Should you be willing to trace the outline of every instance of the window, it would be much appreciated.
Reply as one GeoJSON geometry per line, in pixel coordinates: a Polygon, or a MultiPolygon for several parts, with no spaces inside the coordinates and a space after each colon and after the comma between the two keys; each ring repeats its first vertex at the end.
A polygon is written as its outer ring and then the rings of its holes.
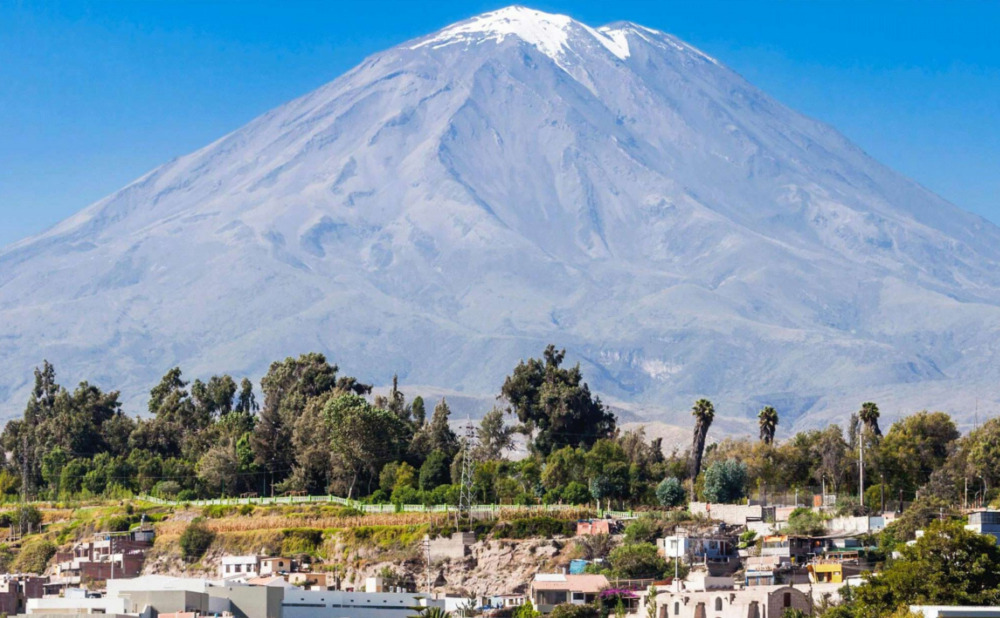
{"type": "Polygon", "coordinates": [[[680,603],[675,601],[674,606],[674,615],[679,615],[680,611],[680,603]]]}
{"type": "Polygon", "coordinates": [[[791,593],[786,591],[783,595],[783,607],[786,608],[791,607],[791,593]]]}
{"type": "Polygon", "coordinates": [[[722,611],[723,609],[723,602],[721,597],[717,597],[715,600],[715,611],[722,611]]]}

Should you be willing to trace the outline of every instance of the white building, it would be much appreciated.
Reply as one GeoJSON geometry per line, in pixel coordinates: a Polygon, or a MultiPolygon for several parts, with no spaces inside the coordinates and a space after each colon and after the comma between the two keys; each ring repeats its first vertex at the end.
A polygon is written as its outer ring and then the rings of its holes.
{"type": "Polygon", "coordinates": [[[998,544],[1000,544],[1000,511],[994,510],[983,510],[974,512],[969,515],[969,523],[966,528],[979,534],[990,535],[997,539],[998,544]]]}
{"type": "Polygon", "coordinates": [[[286,589],[282,606],[282,618],[408,618],[414,614],[414,607],[436,606],[445,609],[445,601],[431,599],[427,594],[415,593],[323,591],[286,589]]]}
{"type": "Polygon", "coordinates": [[[254,555],[247,555],[243,556],[224,556],[221,561],[219,575],[223,579],[232,579],[238,577],[242,577],[246,578],[259,576],[260,567],[260,560],[258,556],[254,555]]]}
{"type": "Polygon", "coordinates": [[[47,597],[36,599],[30,599],[26,601],[25,613],[31,615],[54,614],[124,614],[124,601],[120,598],[99,597],[97,598],[74,595],[67,597],[47,597]]]}
{"type": "Polygon", "coordinates": [[[917,614],[921,615],[925,618],[1000,618],[1000,607],[992,606],[910,606],[910,611],[917,614]]]}

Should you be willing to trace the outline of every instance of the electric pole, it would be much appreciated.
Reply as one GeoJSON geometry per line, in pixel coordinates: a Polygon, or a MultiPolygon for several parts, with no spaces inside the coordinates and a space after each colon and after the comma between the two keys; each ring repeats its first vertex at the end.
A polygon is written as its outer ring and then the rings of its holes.
{"type": "Polygon", "coordinates": [[[864,501],[864,434],[862,429],[862,425],[858,425],[859,443],[859,500],[862,510],[865,506],[864,501]]]}

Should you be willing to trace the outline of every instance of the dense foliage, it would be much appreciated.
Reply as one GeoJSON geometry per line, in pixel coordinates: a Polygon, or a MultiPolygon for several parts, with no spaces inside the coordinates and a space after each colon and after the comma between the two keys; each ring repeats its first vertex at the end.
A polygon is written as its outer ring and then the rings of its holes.
{"type": "Polygon", "coordinates": [[[873,618],[890,615],[911,605],[997,605],[1000,601],[1000,551],[994,537],[967,531],[959,521],[933,521],[915,543],[900,547],[901,558],[890,563],[877,574],[869,575],[864,584],[852,589],[846,601],[825,614],[832,618],[873,618]]]}
{"type": "MultiPolygon", "coordinates": [[[[682,507],[687,501],[736,502],[751,497],[768,498],[775,493],[834,493],[844,513],[908,505],[894,528],[899,542],[912,537],[913,531],[964,503],[989,504],[1000,485],[1000,420],[992,419],[963,438],[947,413],[925,411],[895,421],[883,435],[877,404],[864,402],[845,430],[835,424],[777,439],[779,411],[766,405],[758,416],[760,436],[709,441],[715,406],[705,398],[694,402],[691,449],[666,453],[660,439],[649,440],[642,429],[622,431],[605,405],[591,393],[578,366],[564,366],[565,352],[549,345],[540,358],[521,361],[500,387],[501,405],[488,412],[476,428],[474,446],[455,434],[448,401],[408,400],[395,379],[390,390],[373,398],[371,386],[344,374],[319,353],[274,362],[258,385],[224,375],[189,382],[178,368],[172,369],[151,389],[145,418],[126,416],[117,394],[84,382],[71,392],[57,383],[55,369],[47,362],[35,372],[35,384],[22,418],[8,422],[0,438],[6,457],[0,472],[0,496],[54,499],[145,494],[175,499],[287,493],[332,494],[385,503],[457,504],[464,461],[471,458],[473,499],[485,503],[682,507]],[[847,498],[858,494],[860,450],[864,450],[866,489],[864,501],[847,498]],[[507,459],[518,440],[525,443],[529,455],[516,461],[507,459]]],[[[26,531],[38,524],[28,517],[22,520],[26,531]]],[[[803,529],[819,526],[801,515],[803,529]]]]}

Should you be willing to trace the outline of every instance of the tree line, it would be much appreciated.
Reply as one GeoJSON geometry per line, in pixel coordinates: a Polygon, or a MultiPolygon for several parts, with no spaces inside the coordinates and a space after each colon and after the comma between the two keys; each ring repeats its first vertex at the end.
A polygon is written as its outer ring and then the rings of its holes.
{"type": "Polygon", "coordinates": [[[118,392],[106,392],[84,381],[71,392],[57,384],[54,368],[47,362],[35,372],[35,383],[22,418],[8,422],[0,438],[6,456],[0,475],[0,494],[9,497],[56,499],[145,493],[175,499],[292,493],[341,495],[376,502],[457,504],[462,470],[468,457],[474,497],[484,503],[534,504],[548,503],[680,506],[690,499],[727,503],[793,489],[859,496],[863,462],[865,490],[861,500],[840,502],[855,511],[879,510],[886,501],[917,501],[925,512],[992,498],[1000,475],[1000,421],[992,419],[963,438],[945,412],[922,412],[897,420],[883,436],[877,404],[863,403],[845,430],[836,425],[800,432],[779,443],[775,438],[780,418],[776,409],[767,405],[758,414],[759,436],[707,441],[716,410],[706,398],[694,402],[691,448],[666,452],[660,439],[648,439],[643,429],[622,431],[613,412],[589,390],[579,366],[565,365],[565,352],[550,345],[541,356],[520,362],[501,384],[498,404],[480,420],[469,443],[452,429],[449,404],[443,398],[430,409],[421,397],[406,398],[395,379],[388,393],[372,397],[372,386],[344,374],[319,353],[274,362],[260,382],[261,401],[251,381],[224,375],[188,382],[178,367],[170,370],[150,392],[146,417],[137,419],[124,414],[118,392]],[[515,461],[509,457],[520,434],[529,454],[515,461]]]}

